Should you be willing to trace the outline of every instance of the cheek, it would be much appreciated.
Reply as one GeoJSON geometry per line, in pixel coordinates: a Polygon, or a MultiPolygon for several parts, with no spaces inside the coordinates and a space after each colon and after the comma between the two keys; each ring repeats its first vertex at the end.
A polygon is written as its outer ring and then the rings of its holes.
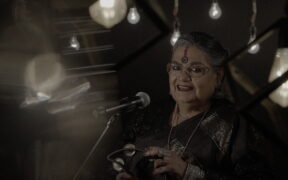
{"type": "Polygon", "coordinates": [[[194,85],[198,95],[203,96],[208,96],[213,94],[215,90],[216,86],[216,79],[213,75],[212,77],[208,77],[206,78],[200,79],[194,82],[194,85]]]}
{"type": "Polygon", "coordinates": [[[169,84],[171,91],[174,86],[176,79],[176,77],[172,75],[169,74],[169,84]]]}

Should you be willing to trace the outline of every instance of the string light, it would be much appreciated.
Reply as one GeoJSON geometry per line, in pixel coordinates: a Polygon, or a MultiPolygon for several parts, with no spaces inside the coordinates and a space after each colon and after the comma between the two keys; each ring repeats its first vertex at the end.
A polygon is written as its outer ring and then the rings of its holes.
{"type": "Polygon", "coordinates": [[[130,24],[137,24],[140,20],[140,16],[138,12],[136,7],[132,7],[132,9],[131,7],[127,16],[127,19],[130,24]]]}
{"type": "Polygon", "coordinates": [[[211,6],[209,10],[209,15],[212,19],[216,19],[215,20],[220,18],[222,14],[222,11],[217,0],[213,0],[211,6]]]}
{"type": "Polygon", "coordinates": [[[70,47],[76,50],[79,50],[80,48],[80,44],[76,36],[74,35],[73,35],[70,40],[70,47]]]}
{"type": "Polygon", "coordinates": [[[173,12],[174,20],[174,30],[171,37],[170,42],[173,47],[174,45],[180,36],[181,35],[180,30],[180,22],[177,16],[178,15],[179,7],[179,2],[180,1],[176,0],[174,2],[174,8],[173,12]]]}
{"type": "MultiPolygon", "coordinates": [[[[257,8],[257,4],[256,0],[252,0],[252,13],[250,23],[250,37],[248,43],[249,44],[255,40],[256,39],[257,31],[256,25],[255,21],[256,23],[257,8]]],[[[260,48],[260,47],[259,43],[255,43],[253,44],[249,47],[248,52],[251,54],[255,54],[259,52],[260,48]]]]}

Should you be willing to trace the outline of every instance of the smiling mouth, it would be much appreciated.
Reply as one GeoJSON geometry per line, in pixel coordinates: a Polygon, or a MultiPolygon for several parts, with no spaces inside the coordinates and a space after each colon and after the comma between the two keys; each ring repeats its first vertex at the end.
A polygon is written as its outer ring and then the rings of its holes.
{"type": "Polygon", "coordinates": [[[179,85],[177,85],[177,90],[180,91],[189,91],[193,90],[193,87],[189,86],[179,85]]]}

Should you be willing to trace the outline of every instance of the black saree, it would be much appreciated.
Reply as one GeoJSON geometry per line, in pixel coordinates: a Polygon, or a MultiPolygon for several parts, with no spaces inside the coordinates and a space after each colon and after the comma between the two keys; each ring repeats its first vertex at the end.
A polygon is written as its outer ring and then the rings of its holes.
{"type": "MultiPolygon", "coordinates": [[[[208,112],[202,113],[184,121],[171,129],[169,125],[169,118],[175,103],[171,101],[162,105],[154,106],[144,112],[139,113],[132,117],[132,121],[126,130],[130,136],[130,141],[133,140],[137,148],[142,149],[151,146],[157,146],[175,151],[182,156],[188,164],[186,171],[182,179],[186,180],[201,179],[270,179],[272,178],[267,167],[258,156],[251,152],[247,146],[247,125],[245,120],[240,118],[233,108],[232,104],[225,100],[214,100],[208,112]]],[[[162,180],[168,179],[172,180],[177,178],[172,174],[152,175],[153,163],[140,153],[136,153],[136,155],[127,159],[129,168],[133,174],[141,179],[162,180]]]]}

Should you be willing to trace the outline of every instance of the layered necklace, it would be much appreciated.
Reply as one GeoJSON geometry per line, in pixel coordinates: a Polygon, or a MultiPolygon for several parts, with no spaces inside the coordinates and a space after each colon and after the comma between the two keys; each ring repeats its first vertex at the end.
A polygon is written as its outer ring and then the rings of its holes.
{"type": "MultiPolygon", "coordinates": [[[[178,122],[179,118],[184,119],[189,119],[180,115],[179,110],[177,105],[176,103],[172,116],[171,123],[171,127],[169,133],[167,142],[168,146],[168,149],[171,150],[170,144],[171,138],[172,133],[174,128],[173,123],[172,125],[173,120],[177,119],[177,124],[175,126],[179,125],[178,124],[178,122]]],[[[203,114],[201,118],[194,129],[191,133],[185,145],[182,153],[184,153],[186,150],[191,140],[200,126],[201,123],[205,118],[208,112],[209,112],[210,106],[208,108],[203,114]]]]}

